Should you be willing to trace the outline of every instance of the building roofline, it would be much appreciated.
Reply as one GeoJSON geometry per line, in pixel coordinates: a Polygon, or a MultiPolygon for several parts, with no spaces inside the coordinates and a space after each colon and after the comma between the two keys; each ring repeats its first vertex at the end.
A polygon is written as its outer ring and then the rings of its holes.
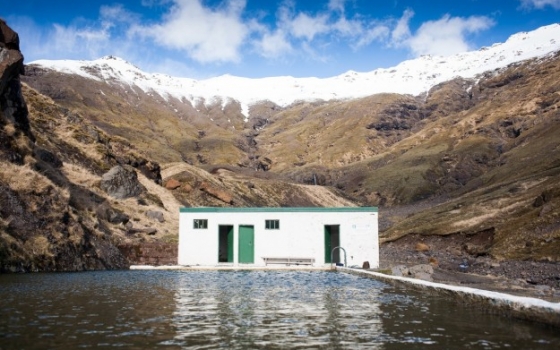
{"type": "Polygon", "coordinates": [[[265,212],[378,212],[378,207],[180,207],[180,213],[242,213],[265,212]]]}

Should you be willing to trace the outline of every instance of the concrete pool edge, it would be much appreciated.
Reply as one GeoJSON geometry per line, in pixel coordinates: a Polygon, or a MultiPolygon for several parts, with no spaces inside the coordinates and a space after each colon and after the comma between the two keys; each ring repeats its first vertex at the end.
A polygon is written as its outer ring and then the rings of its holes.
{"type": "Polygon", "coordinates": [[[556,327],[560,327],[560,303],[553,303],[538,298],[516,296],[504,293],[485,290],[468,287],[463,287],[398,276],[387,275],[382,273],[357,269],[342,267],[335,267],[339,271],[359,275],[384,281],[393,284],[404,284],[412,287],[418,290],[434,292],[441,295],[451,296],[455,298],[460,298],[464,303],[476,305],[489,311],[507,315],[515,318],[538,322],[556,327]]]}
{"type": "Polygon", "coordinates": [[[157,266],[149,265],[131,265],[129,270],[179,270],[190,271],[205,270],[209,271],[226,270],[236,271],[247,270],[298,270],[303,271],[307,270],[318,271],[334,270],[328,265],[323,266],[291,265],[286,266],[282,265],[265,266],[221,265],[204,265],[194,266],[172,265],[157,266]]]}

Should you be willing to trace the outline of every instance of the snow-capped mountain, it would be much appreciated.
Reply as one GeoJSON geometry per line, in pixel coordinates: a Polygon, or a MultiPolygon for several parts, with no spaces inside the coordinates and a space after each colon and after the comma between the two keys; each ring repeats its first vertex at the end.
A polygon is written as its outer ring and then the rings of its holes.
{"type": "Polygon", "coordinates": [[[285,76],[254,79],[225,75],[204,80],[174,77],[167,75],[146,73],[122,59],[112,56],[108,56],[92,61],[58,60],[40,60],[29,63],[65,73],[74,74],[97,80],[136,86],[148,93],[156,93],[165,98],[172,96],[181,100],[185,99],[194,105],[201,101],[208,103],[220,102],[224,105],[233,100],[238,100],[246,117],[249,113],[249,106],[259,101],[268,100],[284,107],[298,100],[323,100],[356,98],[384,92],[390,92],[416,95],[429,90],[432,86],[459,76],[465,78],[473,78],[484,72],[506,66],[510,64],[532,58],[545,56],[560,49],[560,24],[557,23],[539,28],[533,31],[514,34],[506,42],[479,49],[446,57],[436,56],[423,56],[416,59],[405,61],[394,67],[366,72],[349,71],[338,76],[323,79],[311,77],[307,78],[297,78],[285,76]]]}

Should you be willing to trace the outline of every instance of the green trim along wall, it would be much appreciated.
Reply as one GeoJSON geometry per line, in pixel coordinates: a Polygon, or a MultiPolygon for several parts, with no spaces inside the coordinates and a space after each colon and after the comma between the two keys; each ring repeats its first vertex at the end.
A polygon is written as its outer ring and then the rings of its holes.
{"type": "Polygon", "coordinates": [[[251,207],[253,208],[245,207],[180,207],[180,213],[226,213],[245,212],[249,213],[254,212],[378,212],[378,207],[251,207]]]}

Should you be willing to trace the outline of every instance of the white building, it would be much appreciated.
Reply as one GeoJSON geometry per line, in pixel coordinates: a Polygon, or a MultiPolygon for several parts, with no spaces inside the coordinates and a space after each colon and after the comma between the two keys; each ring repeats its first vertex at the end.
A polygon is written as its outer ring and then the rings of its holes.
{"type": "Polygon", "coordinates": [[[367,261],[372,269],[379,266],[378,213],[377,207],[309,208],[225,208],[218,207],[188,208],[180,208],[178,264],[191,266],[242,265],[263,266],[271,264],[324,266],[326,264],[346,262],[348,266],[361,266],[367,261]]]}

